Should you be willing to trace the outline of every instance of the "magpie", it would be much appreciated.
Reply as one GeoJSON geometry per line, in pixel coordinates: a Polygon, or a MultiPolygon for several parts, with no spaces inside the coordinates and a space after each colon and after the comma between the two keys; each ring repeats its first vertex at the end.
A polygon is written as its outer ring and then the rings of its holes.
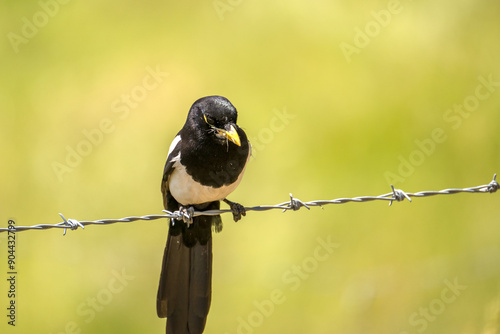
{"type": "Polygon", "coordinates": [[[170,145],[161,183],[164,208],[171,212],[179,210],[189,217],[186,224],[180,220],[171,219],[163,259],[157,298],[157,313],[160,318],[167,318],[166,334],[203,333],[211,302],[212,250],[212,230],[219,233],[222,229],[222,221],[220,215],[212,216],[204,215],[192,217],[194,211],[219,209],[221,199],[230,206],[234,220],[238,221],[246,213],[243,206],[226,198],[237,187],[241,180],[251,153],[251,146],[244,131],[237,124],[237,110],[228,99],[221,96],[209,96],[198,99],[191,107],[185,123],[170,145]]]}

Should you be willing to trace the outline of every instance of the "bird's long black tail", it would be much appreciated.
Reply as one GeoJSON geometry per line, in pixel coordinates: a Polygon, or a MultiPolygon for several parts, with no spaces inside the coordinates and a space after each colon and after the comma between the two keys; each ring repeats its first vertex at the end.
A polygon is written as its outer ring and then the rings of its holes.
{"type": "MultiPolygon", "coordinates": [[[[202,333],[204,329],[211,302],[212,252],[212,224],[218,225],[221,221],[220,216],[200,216],[193,218],[193,223],[188,227],[183,221],[171,221],[164,253],[157,299],[157,312],[159,317],[167,317],[166,334],[173,334],[202,333]]],[[[218,209],[220,205],[218,201],[210,204],[206,209],[218,209]]]]}

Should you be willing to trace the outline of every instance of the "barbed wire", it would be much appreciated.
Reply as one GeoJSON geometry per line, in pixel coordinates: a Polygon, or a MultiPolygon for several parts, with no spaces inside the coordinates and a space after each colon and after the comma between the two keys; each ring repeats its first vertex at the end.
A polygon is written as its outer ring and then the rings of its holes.
{"type": "MultiPolygon", "coordinates": [[[[489,184],[466,188],[459,189],[453,188],[436,191],[422,191],[414,193],[409,193],[399,189],[395,189],[391,184],[392,192],[377,196],[362,196],[350,198],[341,198],[330,200],[320,200],[305,202],[293,197],[290,193],[290,201],[274,205],[265,205],[250,207],[245,207],[245,211],[265,211],[278,209],[284,212],[290,210],[296,211],[303,207],[308,208],[316,206],[322,206],[330,204],[342,204],[350,202],[360,203],[378,200],[389,201],[389,207],[395,201],[399,202],[405,199],[411,202],[411,197],[426,197],[438,195],[445,195],[461,193],[495,193],[500,187],[496,179],[496,174],[494,174],[493,179],[489,184]]],[[[79,221],[75,219],[66,219],[60,212],[59,214],[64,221],[57,224],[42,224],[31,226],[21,226],[5,228],[0,228],[0,233],[10,231],[16,232],[28,230],[44,230],[54,228],[63,228],[65,236],[67,229],[75,230],[79,227],[83,228],[87,225],[107,225],[117,223],[127,223],[142,220],[153,220],[165,218],[180,220],[188,224],[192,223],[192,218],[201,215],[217,215],[232,212],[229,208],[219,210],[194,211],[184,210],[180,210],[172,212],[163,209],[166,214],[162,215],[155,215],[135,216],[118,219],[104,219],[92,221],[79,221]]]]}

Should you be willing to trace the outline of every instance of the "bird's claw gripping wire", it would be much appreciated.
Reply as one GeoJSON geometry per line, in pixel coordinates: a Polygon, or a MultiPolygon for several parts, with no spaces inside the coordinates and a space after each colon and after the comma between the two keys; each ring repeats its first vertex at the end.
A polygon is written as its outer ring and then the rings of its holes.
{"type": "Polygon", "coordinates": [[[188,229],[193,223],[193,219],[195,210],[192,206],[187,207],[181,206],[178,211],[175,212],[178,216],[177,220],[181,220],[186,224],[187,224],[188,229]]]}
{"type": "Polygon", "coordinates": [[[305,203],[299,199],[294,198],[292,194],[291,193],[289,194],[290,198],[290,202],[288,206],[284,209],[283,208],[283,212],[287,211],[289,209],[293,209],[291,210],[296,211],[298,210],[302,207],[306,207],[309,211],[310,209],[310,207],[305,203]]]}
{"type": "Polygon", "coordinates": [[[246,210],[244,206],[238,203],[234,202],[231,201],[227,199],[223,199],[224,202],[229,205],[231,211],[233,215],[233,219],[236,223],[237,222],[240,220],[241,220],[242,216],[246,216],[246,210]]]}
{"type": "Polygon", "coordinates": [[[84,229],[84,225],[79,222],[78,220],[74,219],[66,219],[62,213],[59,213],[59,214],[63,220],[65,225],[69,225],[64,228],[63,236],[66,235],[67,229],[68,228],[72,229],[70,230],[75,230],[79,227],[82,227],[80,228],[84,229]]]}
{"type": "Polygon", "coordinates": [[[403,190],[399,189],[395,189],[393,185],[391,185],[392,191],[392,197],[389,203],[389,206],[391,206],[393,201],[395,200],[399,202],[404,200],[406,198],[409,202],[413,201],[411,199],[403,190]]]}

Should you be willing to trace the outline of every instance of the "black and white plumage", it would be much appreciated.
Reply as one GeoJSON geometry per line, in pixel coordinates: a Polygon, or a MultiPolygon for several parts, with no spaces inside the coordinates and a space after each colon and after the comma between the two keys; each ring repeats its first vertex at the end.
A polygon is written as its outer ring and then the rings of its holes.
{"type": "MultiPolygon", "coordinates": [[[[250,144],[244,131],[236,125],[237,112],[234,106],[226,98],[219,96],[208,96],[198,100],[192,105],[184,125],[171,144],[164,170],[161,187],[165,209],[170,211],[219,209],[221,199],[229,204],[233,212],[234,220],[239,220],[245,213],[243,207],[226,199],[241,181],[251,150],[250,144]]],[[[163,260],[157,299],[157,312],[159,317],[167,317],[166,333],[203,333],[211,301],[212,249],[212,229],[219,232],[222,228],[221,216],[199,216],[193,218],[193,223],[189,226],[181,221],[171,220],[163,260]]]]}

